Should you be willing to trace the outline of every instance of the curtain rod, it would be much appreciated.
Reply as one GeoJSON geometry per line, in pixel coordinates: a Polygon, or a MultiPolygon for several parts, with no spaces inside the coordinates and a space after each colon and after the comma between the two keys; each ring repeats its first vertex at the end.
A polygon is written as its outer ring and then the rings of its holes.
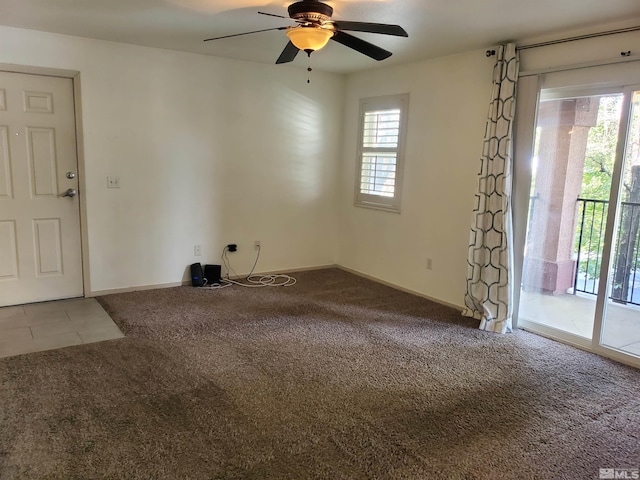
{"type": "MultiPolygon", "coordinates": [[[[631,32],[640,31],[640,25],[631,27],[630,27],[607,31],[588,34],[543,42],[515,47],[518,50],[523,50],[559,44],[581,40],[599,37],[631,32]]],[[[486,57],[494,56],[497,52],[494,50],[486,50],[486,57]]],[[[627,56],[631,54],[630,52],[622,52],[623,56],[627,56]]]]}

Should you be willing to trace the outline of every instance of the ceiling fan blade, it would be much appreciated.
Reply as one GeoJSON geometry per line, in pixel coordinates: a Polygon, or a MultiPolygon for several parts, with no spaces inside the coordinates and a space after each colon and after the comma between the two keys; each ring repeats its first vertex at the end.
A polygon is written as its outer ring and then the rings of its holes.
{"type": "Polygon", "coordinates": [[[263,12],[260,12],[259,10],[258,14],[280,18],[289,19],[289,17],[287,17],[280,15],[263,12]]]}
{"type": "Polygon", "coordinates": [[[392,55],[392,53],[377,46],[351,35],[338,30],[331,39],[348,47],[353,49],[378,61],[384,60],[392,55]]]}
{"type": "Polygon", "coordinates": [[[288,63],[294,60],[300,50],[290,41],[289,41],[280,55],[276,62],[276,64],[288,63]]]}
{"type": "Polygon", "coordinates": [[[240,36],[269,31],[278,30],[285,30],[289,27],[278,27],[274,28],[271,28],[253,31],[236,34],[233,34],[224,36],[209,38],[204,40],[204,42],[215,40],[228,38],[240,36]]]}
{"type": "Polygon", "coordinates": [[[366,32],[380,34],[408,37],[408,33],[403,28],[398,25],[384,24],[363,22],[343,21],[334,21],[333,24],[338,30],[355,31],[366,32]]]}

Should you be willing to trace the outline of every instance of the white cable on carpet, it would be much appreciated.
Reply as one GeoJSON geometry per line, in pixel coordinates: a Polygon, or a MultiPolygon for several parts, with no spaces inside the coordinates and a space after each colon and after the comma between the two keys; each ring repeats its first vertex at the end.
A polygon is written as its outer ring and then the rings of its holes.
{"type": "Polygon", "coordinates": [[[213,289],[222,288],[234,285],[249,288],[276,287],[287,287],[295,285],[297,281],[295,278],[288,275],[282,274],[252,275],[255,269],[261,252],[261,247],[257,244],[257,254],[252,269],[245,279],[249,283],[244,283],[240,281],[230,279],[229,275],[232,271],[234,276],[239,277],[232,268],[227,253],[229,247],[225,247],[221,256],[223,264],[227,270],[227,278],[222,278],[220,284],[213,284],[216,286],[207,287],[213,289]]]}

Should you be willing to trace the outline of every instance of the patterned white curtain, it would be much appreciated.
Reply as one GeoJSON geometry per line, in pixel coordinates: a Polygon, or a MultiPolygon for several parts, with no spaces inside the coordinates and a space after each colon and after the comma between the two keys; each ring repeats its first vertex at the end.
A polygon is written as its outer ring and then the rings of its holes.
{"type": "Polygon", "coordinates": [[[463,315],[481,320],[480,329],[500,333],[512,332],[512,316],[513,278],[511,266],[513,262],[511,193],[512,177],[512,129],[515,111],[515,100],[519,63],[515,43],[499,46],[494,71],[492,96],[486,127],[476,201],[472,222],[468,260],[467,291],[465,295],[465,308],[463,315]]]}

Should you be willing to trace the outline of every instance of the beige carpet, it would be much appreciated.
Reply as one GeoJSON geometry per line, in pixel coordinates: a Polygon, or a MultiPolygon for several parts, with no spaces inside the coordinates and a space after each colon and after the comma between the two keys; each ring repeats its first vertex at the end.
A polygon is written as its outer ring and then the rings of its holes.
{"type": "Polygon", "coordinates": [[[598,468],[640,467],[640,371],[524,332],[501,336],[480,332],[456,311],[334,269],[296,274],[299,284],[290,288],[243,289],[235,287],[214,292],[188,287],[107,296],[99,299],[125,334],[125,339],[0,359],[0,479],[598,479],[598,468]]]}

